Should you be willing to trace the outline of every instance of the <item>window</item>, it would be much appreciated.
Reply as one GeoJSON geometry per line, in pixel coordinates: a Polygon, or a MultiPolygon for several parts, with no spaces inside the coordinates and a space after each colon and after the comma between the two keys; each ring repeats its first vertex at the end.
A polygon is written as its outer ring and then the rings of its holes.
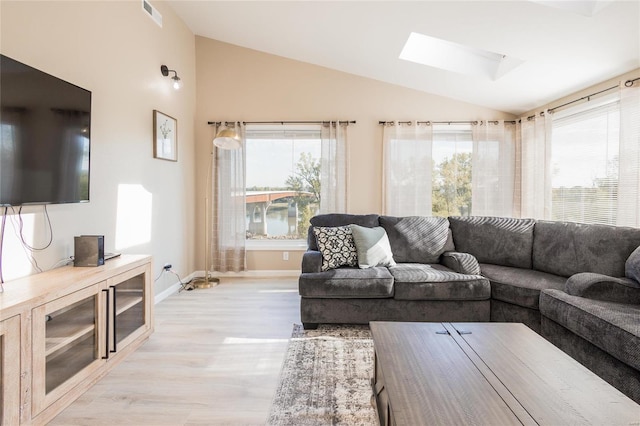
{"type": "Polygon", "coordinates": [[[433,168],[432,179],[432,215],[437,216],[467,216],[471,213],[472,195],[472,153],[473,147],[471,125],[457,125],[434,125],[432,151],[433,168]]]}
{"type": "Polygon", "coordinates": [[[246,230],[247,240],[264,240],[268,241],[281,240],[306,240],[309,219],[319,211],[321,162],[321,125],[246,125],[246,230]]]}
{"type": "Polygon", "coordinates": [[[422,123],[415,125],[404,123],[386,125],[384,131],[384,190],[385,214],[398,216],[425,215],[441,216],[498,215],[510,216],[512,212],[515,158],[514,153],[515,126],[506,127],[502,121],[461,124],[435,124],[427,126],[422,123]]]}
{"type": "Polygon", "coordinates": [[[619,103],[614,99],[608,99],[596,105],[585,105],[554,115],[552,123],[551,156],[552,219],[586,223],[617,224],[619,160],[619,134],[620,124],[619,103]]]}
{"type": "Polygon", "coordinates": [[[433,125],[424,123],[412,124],[399,123],[384,127],[384,166],[385,214],[396,216],[432,216],[469,215],[471,211],[471,170],[473,142],[470,124],[433,125]]]}

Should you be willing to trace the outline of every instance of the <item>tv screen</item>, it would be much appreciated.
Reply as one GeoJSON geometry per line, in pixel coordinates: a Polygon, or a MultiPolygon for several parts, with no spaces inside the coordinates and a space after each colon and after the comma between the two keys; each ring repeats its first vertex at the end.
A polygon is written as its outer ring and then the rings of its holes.
{"type": "Polygon", "coordinates": [[[72,203],[89,201],[91,98],[91,92],[0,54],[0,206],[13,206],[29,204],[72,203]]]}

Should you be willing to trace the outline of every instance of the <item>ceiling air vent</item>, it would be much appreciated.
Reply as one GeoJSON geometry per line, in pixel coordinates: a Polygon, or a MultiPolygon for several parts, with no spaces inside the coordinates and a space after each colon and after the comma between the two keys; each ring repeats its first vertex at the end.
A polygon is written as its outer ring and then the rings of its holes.
{"type": "Polygon", "coordinates": [[[144,0],[142,0],[142,7],[145,12],[161,27],[162,27],[162,16],[158,10],[151,5],[148,1],[144,0]]]}

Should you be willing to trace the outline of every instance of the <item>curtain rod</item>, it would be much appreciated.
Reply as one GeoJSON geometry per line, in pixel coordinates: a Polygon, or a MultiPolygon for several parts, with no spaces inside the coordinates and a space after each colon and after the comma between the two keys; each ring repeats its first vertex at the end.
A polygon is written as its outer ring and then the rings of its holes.
{"type": "MultiPolygon", "coordinates": [[[[494,120],[480,121],[475,120],[473,121],[416,121],[416,124],[423,124],[427,125],[438,124],[444,124],[448,125],[455,124],[468,124],[475,125],[487,123],[490,124],[498,124],[498,121],[494,120]]],[[[379,121],[379,125],[385,125],[389,124],[392,125],[396,123],[395,121],[379,121]]],[[[414,122],[410,121],[398,121],[397,124],[405,124],[410,125],[414,122]]],[[[510,121],[504,121],[504,123],[510,124],[514,124],[517,122],[512,120],[510,121]]]]}
{"type": "MultiPolygon", "coordinates": [[[[580,98],[563,104],[553,108],[548,109],[549,112],[553,112],[557,109],[585,100],[585,99],[589,101],[591,97],[613,90],[619,87],[619,85],[616,85],[602,90],[580,98]]],[[[640,80],[640,77],[635,79],[627,80],[624,82],[625,87],[629,87],[633,86],[636,81],[640,80]]]]}
{"type": "MultiPolygon", "coordinates": [[[[585,100],[589,101],[591,97],[613,90],[620,86],[616,85],[577,99],[549,109],[548,112],[552,113],[556,110],[569,105],[585,100]]],[[[483,122],[481,121],[439,121],[417,121],[416,124],[425,124],[429,125],[434,124],[469,124],[476,125],[483,122]]],[[[640,77],[624,81],[625,88],[633,86],[636,81],[640,80],[640,77]]],[[[393,121],[379,121],[379,125],[393,124],[393,121]]],[[[503,121],[507,124],[514,124],[521,121],[520,120],[503,121]]],[[[398,121],[398,124],[406,124],[411,125],[412,121],[398,121]]],[[[536,115],[534,114],[525,118],[528,120],[532,120],[536,115]]],[[[497,121],[487,121],[487,123],[493,124],[497,124],[497,121]]],[[[544,117],[544,111],[539,114],[544,117]]]]}
{"type": "MultiPolygon", "coordinates": [[[[280,125],[289,124],[323,124],[332,122],[336,121],[325,120],[323,121],[252,121],[242,122],[243,125],[252,124],[282,124],[280,125]]],[[[231,123],[236,123],[233,121],[208,121],[208,125],[220,125],[224,124],[225,126],[231,123]]],[[[356,120],[350,121],[337,121],[338,124],[356,124],[356,120]]]]}

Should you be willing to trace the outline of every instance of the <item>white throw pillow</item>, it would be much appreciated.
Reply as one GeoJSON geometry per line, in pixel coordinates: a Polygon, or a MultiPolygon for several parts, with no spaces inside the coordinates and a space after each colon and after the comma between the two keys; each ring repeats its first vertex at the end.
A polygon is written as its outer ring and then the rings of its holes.
{"type": "Polygon", "coordinates": [[[384,228],[380,227],[368,228],[353,224],[350,225],[357,252],[358,266],[362,269],[377,266],[396,266],[393,256],[388,237],[384,228]]]}

